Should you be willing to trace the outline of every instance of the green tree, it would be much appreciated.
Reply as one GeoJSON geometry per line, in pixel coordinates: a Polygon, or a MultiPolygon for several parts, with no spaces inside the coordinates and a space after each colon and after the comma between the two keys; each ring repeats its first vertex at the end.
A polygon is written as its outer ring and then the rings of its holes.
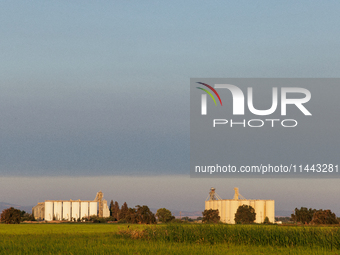
{"type": "Polygon", "coordinates": [[[311,222],[313,218],[314,213],[318,210],[314,209],[311,208],[307,209],[306,207],[302,207],[299,209],[295,208],[294,213],[295,214],[291,214],[291,220],[295,222],[300,222],[304,224],[307,224],[311,222]]]}
{"type": "Polygon", "coordinates": [[[335,214],[330,211],[332,210],[317,210],[314,214],[312,219],[311,224],[339,224],[339,222],[335,214]]]}
{"type": "Polygon", "coordinates": [[[109,208],[110,212],[110,216],[113,216],[114,205],[113,200],[111,200],[109,208]]]}
{"type": "Polygon", "coordinates": [[[141,206],[137,205],[136,207],[136,211],[137,219],[139,223],[150,224],[154,224],[156,223],[156,219],[155,216],[148,207],[148,206],[145,205],[141,206]]]}
{"type": "Polygon", "coordinates": [[[133,223],[131,224],[138,223],[137,218],[137,212],[135,208],[128,208],[128,210],[124,219],[127,223],[133,223]]]}
{"type": "Polygon", "coordinates": [[[3,210],[1,214],[1,222],[3,222],[7,224],[19,224],[21,219],[21,211],[12,207],[9,208],[4,210],[3,210]]]}
{"type": "Polygon", "coordinates": [[[116,200],[114,204],[113,217],[116,218],[117,222],[118,221],[121,219],[119,218],[120,210],[119,205],[117,201],[116,200]]]}
{"type": "Polygon", "coordinates": [[[220,220],[219,211],[217,210],[210,209],[208,210],[204,210],[204,212],[202,212],[203,217],[202,222],[205,223],[218,223],[220,220]]]}
{"type": "Polygon", "coordinates": [[[116,220],[118,220],[125,219],[129,209],[127,204],[125,201],[121,208],[119,212],[118,211],[119,219],[116,220]]]}
{"type": "Polygon", "coordinates": [[[110,216],[115,219],[112,220],[116,220],[119,221],[120,217],[119,218],[120,210],[119,205],[117,201],[116,200],[113,204],[113,200],[111,200],[110,207],[110,216]]]}
{"type": "Polygon", "coordinates": [[[171,221],[172,220],[176,218],[172,215],[171,211],[165,208],[161,208],[157,210],[156,215],[156,216],[160,222],[166,223],[171,221]]]}
{"type": "Polygon", "coordinates": [[[26,211],[21,211],[21,222],[26,221],[35,221],[34,215],[29,213],[24,212],[26,211]]]}
{"type": "Polygon", "coordinates": [[[242,205],[240,206],[239,206],[236,212],[235,217],[234,219],[237,224],[247,224],[252,223],[255,221],[256,215],[255,210],[253,207],[246,205],[242,205]]]}

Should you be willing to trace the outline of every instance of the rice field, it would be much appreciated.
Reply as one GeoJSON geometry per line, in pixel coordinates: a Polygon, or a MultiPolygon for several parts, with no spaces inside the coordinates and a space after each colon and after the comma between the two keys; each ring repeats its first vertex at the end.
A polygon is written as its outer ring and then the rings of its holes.
{"type": "Polygon", "coordinates": [[[161,224],[152,226],[142,225],[114,224],[81,224],[30,224],[10,225],[0,224],[0,254],[340,254],[340,230],[336,227],[310,227],[251,225],[229,225],[219,224],[215,225],[195,224],[173,224],[165,225],[161,224]]]}
{"type": "Polygon", "coordinates": [[[246,245],[269,246],[291,247],[300,246],[310,247],[315,246],[323,247],[329,249],[340,249],[340,228],[336,227],[304,227],[269,225],[228,225],[220,224],[210,225],[200,224],[184,225],[179,224],[175,225],[165,225],[161,227],[149,228],[146,231],[151,240],[163,240],[171,242],[202,243],[216,244],[218,243],[241,244],[246,245]]]}

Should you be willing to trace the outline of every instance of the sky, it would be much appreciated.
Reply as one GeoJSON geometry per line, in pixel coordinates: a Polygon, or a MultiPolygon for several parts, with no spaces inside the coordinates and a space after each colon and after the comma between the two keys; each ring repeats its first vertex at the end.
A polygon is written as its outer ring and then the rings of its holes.
{"type": "Polygon", "coordinates": [[[47,199],[92,199],[101,188],[107,200],[129,201],[129,206],[140,204],[184,210],[204,210],[204,201],[213,185],[222,198],[233,198],[233,187],[238,187],[245,198],[275,199],[277,210],[292,210],[296,207],[330,208],[340,215],[340,206],[333,204],[332,196],[340,192],[337,180],[277,179],[194,179],[189,177],[190,133],[189,119],[190,89],[190,78],[232,77],[237,78],[316,78],[339,77],[340,60],[340,35],[338,27],[340,5],[337,1],[110,1],[1,1],[0,6],[0,130],[0,201],[28,205],[47,199]]]}

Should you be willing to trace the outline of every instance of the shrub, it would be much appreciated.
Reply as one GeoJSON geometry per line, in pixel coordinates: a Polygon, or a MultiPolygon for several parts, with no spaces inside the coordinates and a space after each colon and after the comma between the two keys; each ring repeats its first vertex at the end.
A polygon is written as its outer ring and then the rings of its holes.
{"type": "Polygon", "coordinates": [[[94,223],[105,223],[107,222],[107,218],[100,217],[96,216],[91,216],[90,219],[91,222],[94,223]]]}
{"type": "Polygon", "coordinates": [[[181,223],[186,223],[180,219],[174,219],[170,222],[172,223],[176,223],[174,224],[181,223]]]}

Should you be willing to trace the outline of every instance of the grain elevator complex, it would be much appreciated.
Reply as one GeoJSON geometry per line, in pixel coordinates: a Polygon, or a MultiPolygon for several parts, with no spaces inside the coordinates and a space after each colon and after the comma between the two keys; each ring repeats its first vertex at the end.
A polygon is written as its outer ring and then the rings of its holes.
{"type": "Polygon", "coordinates": [[[110,216],[110,212],[107,203],[107,201],[103,199],[103,194],[100,190],[97,194],[95,199],[90,201],[86,200],[47,200],[44,202],[38,203],[32,210],[35,219],[48,221],[57,220],[57,221],[64,220],[69,221],[87,218],[91,216],[108,217],[110,216]]]}
{"type": "Polygon", "coordinates": [[[220,220],[224,223],[235,224],[235,214],[239,206],[246,205],[253,207],[255,209],[256,217],[254,223],[263,223],[267,216],[271,223],[275,223],[275,205],[274,200],[250,200],[246,199],[241,195],[239,193],[238,188],[234,188],[235,194],[233,199],[221,199],[216,193],[214,188],[211,188],[209,195],[205,202],[205,209],[207,210],[211,209],[216,210],[217,208],[219,212],[220,220]]]}

